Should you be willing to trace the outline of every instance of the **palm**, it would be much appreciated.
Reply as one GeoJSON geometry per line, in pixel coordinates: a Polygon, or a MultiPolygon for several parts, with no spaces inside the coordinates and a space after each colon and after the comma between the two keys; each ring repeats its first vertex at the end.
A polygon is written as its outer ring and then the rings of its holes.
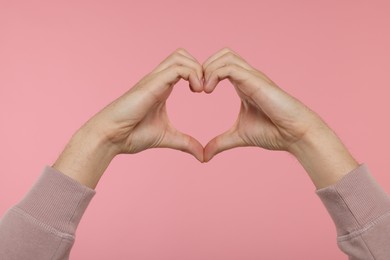
{"type": "Polygon", "coordinates": [[[270,87],[264,87],[249,97],[236,86],[236,90],[242,101],[237,128],[247,145],[256,145],[271,150],[285,150],[293,143],[299,140],[307,131],[311,127],[310,123],[321,119],[307,107],[298,100],[291,96],[275,85],[270,85],[270,87]]]}
{"type": "Polygon", "coordinates": [[[124,142],[123,153],[136,153],[147,149],[156,147],[160,146],[162,142],[167,135],[166,133],[170,131],[171,129],[170,125],[166,111],[166,106],[164,102],[157,105],[154,109],[150,110],[142,120],[138,122],[129,134],[124,142]]]}
{"type": "Polygon", "coordinates": [[[119,146],[119,153],[126,153],[133,154],[151,148],[159,147],[176,149],[193,154],[197,159],[202,160],[203,152],[203,148],[201,144],[192,137],[180,132],[173,127],[169,120],[166,109],[166,101],[178,80],[177,78],[166,84],[156,77],[156,74],[151,74],[144,78],[135,86],[123,95],[111,103],[104,109],[99,114],[96,118],[104,117],[110,119],[97,121],[108,121],[112,122],[106,126],[111,141],[119,146]]]}
{"type": "Polygon", "coordinates": [[[267,85],[262,81],[255,81],[241,80],[231,80],[241,101],[240,111],[237,119],[231,128],[227,131],[211,140],[205,147],[205,155],[206,161],[210,160],[213,156],[225,150],[241,146],[256,146],[271,150],[287,150],[291,144],[295,142],[301,138],[310,126],[309,122],[314,122],[313,114],[307,109],[297,100],[288,95],[276,86],[267,85]],[[245,86],[240,83],[245,81],[245,86]],[[258,88],[259,84],[263,88],[258,88]]]}
{"type": "Polygon", "coordinates": [[[273,150],[279,150],[283,148],[281,141],[281,136],[277,127],[256,103],[248,97],[241,91],[237,88],[235,89],[242,100],[240,110],[236,124],[233,128],[235,127],[238,135],[242,138],[244,146],[257,146],[262,147],[266,149],[273,150]]]}

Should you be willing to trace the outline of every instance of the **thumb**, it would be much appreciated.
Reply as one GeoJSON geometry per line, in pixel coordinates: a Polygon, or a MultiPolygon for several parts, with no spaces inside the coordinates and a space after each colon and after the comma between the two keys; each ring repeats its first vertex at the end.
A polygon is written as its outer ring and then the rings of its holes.
{"type": "Polygon", "coordinates": [[[231,129],[215,137],[207,143],[207,144],[204,149],[204,162],[208,162],[209,161],[217,154],[222,152],[223,151],[237,147],[244,146],[245,146],[245,143],[242,138],[238,135],[237,131],[233,128],[231,128],[231,129]]]}
{"type": "Polygon", "coordinates": [[[164,148],[169,148],[182,151],[188,153],[192,155],[198,160],[203,163],[203,147],[201,143],[197,140],[191,136],[183,133],[173,128],[171,128],[171,129],[167,131],[163,139],[157,147],[164,148]]]}

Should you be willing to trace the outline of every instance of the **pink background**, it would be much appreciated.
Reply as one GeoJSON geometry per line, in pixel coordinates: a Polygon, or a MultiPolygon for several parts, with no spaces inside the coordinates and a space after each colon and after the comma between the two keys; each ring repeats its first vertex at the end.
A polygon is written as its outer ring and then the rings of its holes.
{"type": "MultiPolygon", "coordinates": [[[[388,1],[303,1],[198,1],[15,1],[1,0],[0,5],[0,161],[2,168],[0,187],[0,214],[19,201],[39,176],[44,166],[53,163],[75,130],[104,106],[122,94],[178,47],[184,47],[201,62],[223,47],[230,47],[276,82],[280,86],[319,113],[338,134],[359,162],[366,162],[373,175],[386,191],[390,193],[389,156],[389,139],[390,81],[388,72],[390,68],[390,6],[388,1]]],[[[337,248],[335,228],[327,212],[314,192],[315,188],[298,162],[285,152],[273,152],[255,148],[237,148],[220,154],[207,164],[201,164],[189,155],[168,149],[156,149],[133,155],[118,155],[108,168],[97,188],[97,193],[80,224],[71,259],[197,259],[347,259],[337,248]]],[[[195,136],[204,144],[215,135],[227,129],[234,121],[239,109],[239,99],[229,81],[222,81],[212,95],[191,93],[186,82],[180,81],[167,103],[169,116],[177,128],[195,136]]]]}

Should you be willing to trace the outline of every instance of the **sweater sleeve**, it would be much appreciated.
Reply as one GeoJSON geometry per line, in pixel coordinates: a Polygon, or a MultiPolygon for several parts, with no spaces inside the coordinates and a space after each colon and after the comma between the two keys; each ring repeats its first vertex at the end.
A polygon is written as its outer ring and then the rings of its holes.
{"type": "Polygon", "coordinates": [[[320,198],[331,217],[336,227],[338,247],[349,256],[350,260],[390,260],[390,198],[387,193],[383,190],[370,173],[366,164],[360,164],[359,166],[347,174],[338,182],[330,186],[315,191],[320,198]]]}
{"type": "Polygon", "coordinates": [[[40,177],[21,201],[9,209],[4,215],[0,221],[0,259],[14,259],[20,260],[24,259],[55,260],[60,260],[69,259],[69,255],[75,239],[75,231],[89,203],[95,194],[95,190],[89,188],[76,181],[50,166],[46,165],[42,171],[40,177]]]}

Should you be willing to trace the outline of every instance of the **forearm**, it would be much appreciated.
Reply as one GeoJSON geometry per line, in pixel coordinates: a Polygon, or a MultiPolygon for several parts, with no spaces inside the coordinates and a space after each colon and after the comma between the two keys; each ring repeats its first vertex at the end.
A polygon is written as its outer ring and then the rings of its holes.
{"type": "Polygon", "coordinates": [[[95,193],[94,189],[102,175],[114,157],[118,153],[116,149],[100,131],[98,126],[93,124],[91,119],[74,134],[52,167],[47,166],[36,183],[21,201],[10,209],[0,221],[0,259],[25,259],[29,257],[36,259],[68,259],[74,240],[74,235],[78,225],[90,201],[95,193]]]}
{"type": "Polygon", "coordinates": [[[0,258],[25,259],[29,257],[36,259],[68,259],[74,240],[74,234],[84,212],[95,193],[94,188],[111,161],[117,153],[113,146],[105,139],[103,135],[99,135],[96,128],[89,123],[85,123],[72,137],[53,166],[46,166],[40,177],[23,199],[6,213],[0,221],[0,258]]]}
{"type": "Polygon", "coordinates": [[[0,221],[0,259],[37,259],[44,260],[48,259],[57,260],[64,260],[69,258],[69,255],[74,242],[76,229],[89,203],[95,194],[94,190],[89,188],[51,167],[46,165],[37,181],[31,188],[21,201],[9,209],[4,215],[0,221]]]}
{"type": "Polygon", "coordinates": [[[388,246],[390,243],[390,198],[371,174],[366,164],[362,164],[353,170],[336,183],[321,189],[316,190],[316,194],[318,195],[334,222],[337,234],[337,242],[340,249],[349,256],[349,259],[354,260],[372,259],[381,260],[390,259],[390,251],[388,246]]]}
{"type": "Polygon", "coordinates": [[[96,186],[104,172],[117,153],[115,149],[103,135],[99,135],[97,131],[93,127],[87,123],[74,134],[52,167],[84,185],[90,188],[95,189],[96,186]]]}
{"type": "Polygon", "coordinates": [[[318,125],[301,140],[291,146],[289,152],[294,155],[304,168],[310,177],[317,189],[323,188],[338,182],[343,177],[359,165],[357,161],[352,156],[340,139],[336,135],[333,130],[328,127],[325,123],[318,123],[318,125]]]}
{"type": "Polygon", "coordinates": [[[298,143],[291,147],[290,151],[304,167],[317,189],[316,191],[333,220],[336,227],[338,247],[352,259],[389,259],[390,253],[387,246],[390,241],[390,217],[390,199],[386,193],[375,180],[365,164],[359,164],[352,156],[334,132],[325,124],[320,123],[317,127],[298,143]]]}

